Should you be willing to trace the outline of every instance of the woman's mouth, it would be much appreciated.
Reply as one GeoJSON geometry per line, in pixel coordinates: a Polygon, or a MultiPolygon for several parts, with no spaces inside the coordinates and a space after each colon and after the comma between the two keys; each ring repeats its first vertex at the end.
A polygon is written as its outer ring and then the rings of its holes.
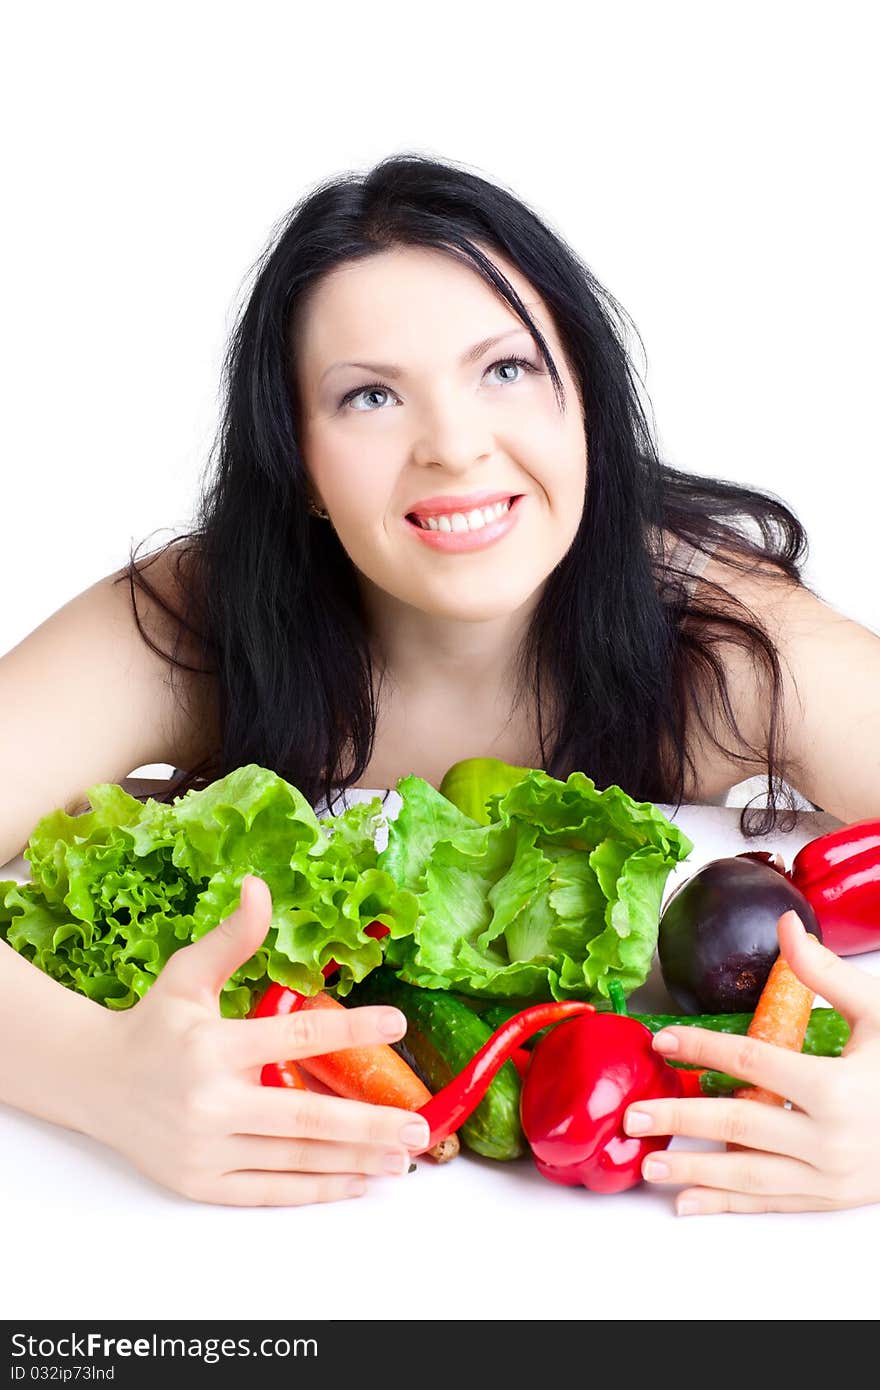
{"type": "Polygon", "coordinates": [[[508,533],[517,522],[524,495],[515,495],[508,499],[468,513],[454,512],[426,518],[418,518],[411,514],[405,518],[406,523],[423,542],[435,549],[455,552],[485,548],[508,533]]]}

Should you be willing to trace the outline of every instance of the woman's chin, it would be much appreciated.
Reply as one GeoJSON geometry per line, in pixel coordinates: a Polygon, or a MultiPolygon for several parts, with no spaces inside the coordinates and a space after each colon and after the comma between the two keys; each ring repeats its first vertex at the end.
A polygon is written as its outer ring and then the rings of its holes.
{"type": "Polygon", "coordinates": [[[459,595],[455,591],[456,586],[448,585],[442,596],[430,595],[415,597],[406,600],[427,616],[449,622],[476,623],[489,623],[511,618],[518,614],[531,596],[520,592],[497,594],[490,598],[485,595],[463,592],[459,595]]]}

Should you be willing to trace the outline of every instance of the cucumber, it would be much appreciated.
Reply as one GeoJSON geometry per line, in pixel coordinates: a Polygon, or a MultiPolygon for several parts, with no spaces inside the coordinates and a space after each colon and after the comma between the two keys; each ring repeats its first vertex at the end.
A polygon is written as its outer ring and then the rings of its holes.
{"type": "MultiPolygon", "coordinates": [[[[378,969],[351,991],[346,1002],[356,1006],[380,1004],[398,1007],[409,1021],[405,1037],[394,1046],[434,1094],[444,1087],[471,1059],[494,1031],[466,1003],[446,992],[407,985],[386,970],[378,969]]],[[[527,1151],[519,1114],[521,1085],[518,1073],[511,1060],[500,1068],[479,1105],[457,1131],[463,1143],[473,1151],[491,1159],[503,1161],[517,1159],[527,1151]]]]}

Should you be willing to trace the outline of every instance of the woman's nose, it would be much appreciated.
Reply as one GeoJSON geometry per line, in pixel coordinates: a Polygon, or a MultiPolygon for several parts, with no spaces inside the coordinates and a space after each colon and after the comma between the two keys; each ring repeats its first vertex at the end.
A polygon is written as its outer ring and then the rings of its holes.
{"type": "Polygon", "coordinates": [[[466,472],[473,469],[486,459],[491,457],[496,448],[494,438],[485,421],[480,419],[477,411],[461,405],[460,401],[432,406],[422,419],[412,450],[414,462],[418,464],[441,464],[456,472],[466,472]]]}

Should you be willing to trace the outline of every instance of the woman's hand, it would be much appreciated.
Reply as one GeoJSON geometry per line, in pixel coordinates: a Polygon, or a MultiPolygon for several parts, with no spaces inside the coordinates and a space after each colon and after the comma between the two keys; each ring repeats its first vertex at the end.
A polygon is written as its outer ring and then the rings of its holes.
{"type": "Polygon", "coordinates": [[[746,1099],[695,1098],[634,1103],[627,1111],[624,1127],[629,1135],[668,1134],[726,1142],[737,1149],[729,1152],[662,1151],[647,1156],[641,1169],[645,1180],[687,1185],[675,1200],[678,1215],[736,1212],[797,1211],[838,1209],[880,1202],[880,980],[839,958],[805,931],[796,913],[788,912],[779,921],[780,950],[800,980],[835,1007],[849,1022],[852,1036],[838,1059],[800,1055],[755,1039],[718,1033],[695,1027],[668,1028],[656,1033],[653,1046],[671,1059],[720,1070],[789,1098],[793,1109],[785,1109],[746,1099]]]}
{"type": "Polygon", "coordinates": [[[277,1018],[234,1020],[221,1018],[217,1001],[224,982],[262,945],[271,921],[271,895],[264,881],[249,875],[243,880],[239,907],[212,931],[172,956],[138,1005],[113,1017],[115,1036],[98,1080],[99,1112],[89,1132],[126,1156],[139,1170],[169,1188],[195,1200],[236,1205],[295,1205],[361,1195],[365,1190],[364,1175],[405,1173],[411,1153],[424,1147],[428,1134],[427,1122],[410,1112],[311,1092],[262,1087],[260,1077],[264,1063],[311,1056],[353,1046],[389,1043],[404,1035],[407,1020],[399,1010],[379,1006],[303,1012],[277,1018]]]}

